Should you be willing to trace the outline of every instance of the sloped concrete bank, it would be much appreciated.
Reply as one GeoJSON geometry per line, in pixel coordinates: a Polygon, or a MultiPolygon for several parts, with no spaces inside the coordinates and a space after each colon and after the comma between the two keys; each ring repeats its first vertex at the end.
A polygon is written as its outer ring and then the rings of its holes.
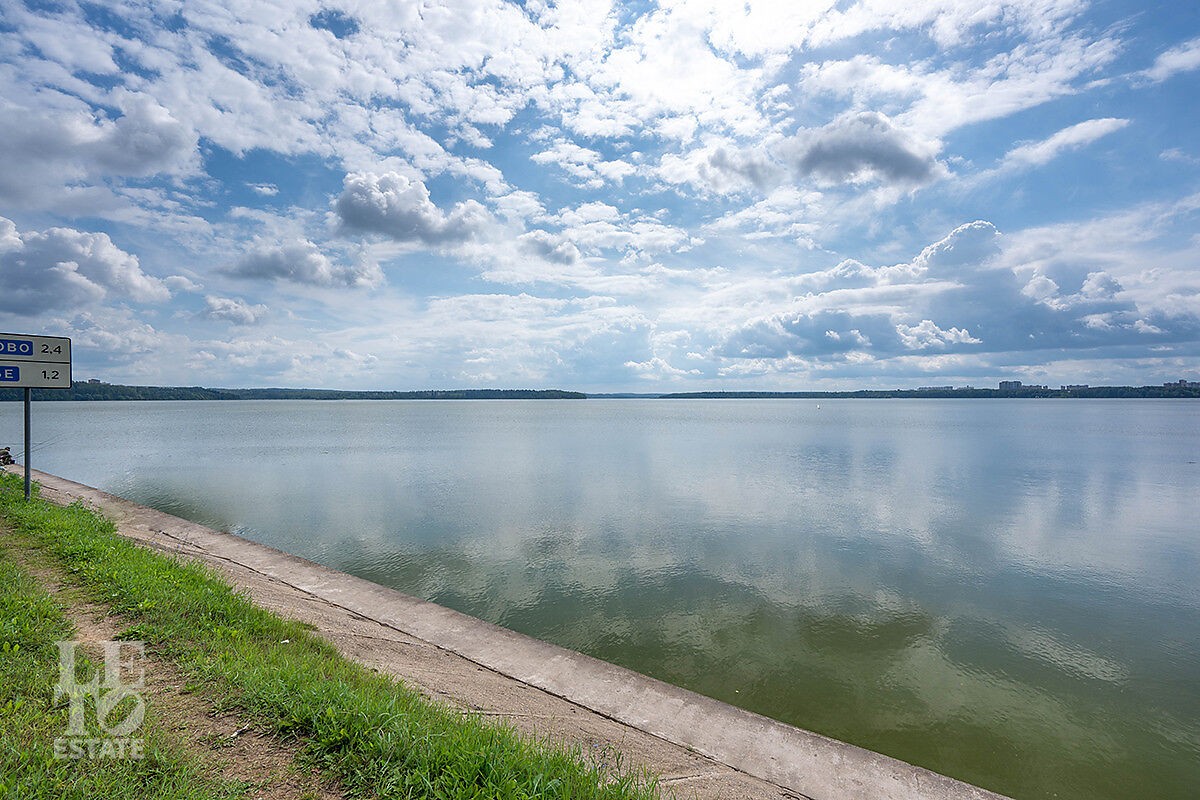
{"type": "Polygon", "coordinates": [[[227,533],[220,532],[47,473],[34,472],[45,499],[64,504],[80,501],[113,519],[123,537],[205,563],[221,571],[256,602],[276,612],[309,623],[348,656],[474,713],[502,718],[526,733],[578,743],[598,759],[617,758],[653,769],[681,798],[809,798],[813,800],[1004,800],[999,795],[863,749],[774,721],[573,651],[549,644],[227,533]]]}

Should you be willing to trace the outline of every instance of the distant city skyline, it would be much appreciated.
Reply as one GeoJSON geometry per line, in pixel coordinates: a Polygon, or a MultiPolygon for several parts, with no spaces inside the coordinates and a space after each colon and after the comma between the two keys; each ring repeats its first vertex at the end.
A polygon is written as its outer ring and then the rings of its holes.
{"type": "Polygon", "coordinates": [[[474,0],[396,4],[230,1],[213,4],[0,2],[0,330],[72,337],[75,376],[125,384],[401,390],[552,387],[586,392],[821,391],[955,385],[1155,385],[1200,377],[1200,9],[1190,4],[1040,0],[810,3],[700,0],[625,3],[474,0]]]}

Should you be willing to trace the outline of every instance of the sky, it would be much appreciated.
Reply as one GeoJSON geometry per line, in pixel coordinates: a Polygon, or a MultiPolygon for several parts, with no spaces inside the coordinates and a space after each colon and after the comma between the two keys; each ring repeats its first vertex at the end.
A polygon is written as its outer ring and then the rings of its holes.
{"type": "Polygon", "coordinates": [[[1026,383],[1150,384],[1200,375],[1200,4],[1096,0],[765,0],[352,2],[287,0],[0,3],[0,331],[72,337],[75,378],[135,384],[412,390],[473,387],[560,388],[584,391],[806,390],[1026,383]]]}

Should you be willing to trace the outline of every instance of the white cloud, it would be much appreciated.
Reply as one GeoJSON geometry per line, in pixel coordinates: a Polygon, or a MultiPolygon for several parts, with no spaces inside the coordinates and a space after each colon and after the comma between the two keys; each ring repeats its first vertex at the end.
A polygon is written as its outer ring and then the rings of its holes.
{"type": "Polygon", "coordinates": [[[144,177],[161,174],[184,174],[195,170],[196,134],[176,119],[167,109],[145,95],[119,91],[114,99],[124,113],[112,120],[98,115],[82,106],[49,110],[8,106],[0,116],[0,198],[26,206],[52,206],[63,203],[70,188],[83,182],[98,181],[106,177],[144,177]]]}
{"type": "Polygon", "coordinates": [[[837,182],[870,179],[910,185],[928,182],[943,172],[935,157],[937,145],[920,141],[894,126],[887,116],[877,112],[861,112],[840,118],[819,129],[801,132],[783,148],[794,169],[802,176],[837,182]]]}
{"type": "Polygon", "coordinates": [[[50,328],[71,337],[74,350],[72,358],[82,363],[117,364],[142,364],[147,371],[162,368],[156,357],[174,358],[177,354],[171,342],[178,339],[158,330],[126,308],[106,308],[101,311],[84,311],[69,317],[53,320],[50,328]]]}
{"type": "Polygon", "coordinates": [[[268,313],[268,307],[264,305],[250,305],[243,300],[236,298],[227,298],[210,295],[204,297],[206,307],[202,314],[210,319],[227,321],[239,325],[252,325],[262,320],[268,313]]]}
{"type": "Polygon", "coordinates": [[[747,207],[729,213],[711,223],[708,227],[717,231],[736,231],[745,238],[785,237],[796,241],[806,247],[814,246],[812,236],[823,227],[818,221],[827,215],[825,193],[819,190],[785,185],[775,188],[764,198],[747,207]]]}
{"type": "Polygon", "coordinates": [[[944,348],[951,344],[981,344],[981,340],[971,336],[968,330],[951,327],[947,330],[943,330],[927,318],[916,325],[907,325],[902,323],[896,326],[896,331],[905,347],[911,350],[922,350],[930,348],[944,348]]]}
{"type": "Polygon", "coordinates": [[[649,215],[626,215],[614,207],[602,202],[590,202],[562,210],[553,220],[562,226],[564,235],[584,252],[599,252],[607,250],[616,250],[628,253],[651,255],[664,252],[685,250],[699,242],[683,229],[669,225],[649,215]]]}
{"type": "Polygon", "coordinates": [[[1146,321],[1147,320],[1138,319],[1133,324],[1133,329],[1141,334],[1150,335],[1161,335],[1165,332],[1160,328],[1146,321]]]}
{"type": "Polygon", "coordinates": [[[1143,77],[1153,82],[1159,82],[1167,80],[1177,74],[1194,70],[1200,68],[1200,37],[1196,37],[1167,50],[1159,55],[1152,66],[1139,74],[1143,77]]]}
{"type": "MultiPolygon", "coordinates": [[[[1112,274],[1095,270],[1071,278],[1065,271],[1056,281],[1013,258],[1024,246],[1002,248],[1000,233],[988,222],[978,221],[960,226],[906,263],[873,268],[852,260],[818,272],[731,281],[685,313],[672,313],[673,323],[686,325],[693,342],[710,341],[721,375],[764,375],[784,371],[838,370],[849,375],[866,363],[895,373],[928,368],[966,368],[966,359],[1004,352],[1007,358],[1029,358],[1028,351],[1073,351],[1099,360],[1139,341],[1190,341],[1200,334],[1200,301],[1184,303],[1174,300],[1142,304],[1112,274]],[[914,362],[906,356],[914,351],[946,353],[958,359],[914,362]]],[[[667,329],[667,318],[657,319],[658,328],[667,329]]],[[[1193,287],[1191,297],[1200,299],[1200,289],[1193,287]]]]}
{"type": "Polygon", "coordinates": [[[689,376],[695,376],[703,374],[700,369],[684,369],[675,367],[661,357],[656,356],[644,361],[625,361],[624,366],[634,372],[641,379],[651,381],[657,381],[677,379],[689,376]]]}
{"type": "Polygon", "coordinates": [[[560,139],[549,148],[531,156],[533,162],[546,166],[555,166],[577,179],[582,187],[598,189],[609,183],[621,183],[624,179],[637,171],[635,166],[623,160],[604,160],[599,152],[560,139]]]}
{"type": "Polygon", "coordinates": [[[518,240],[521,248],[525,252],[550,262],[565,265],[575,264],[581,258],[578,249],[570,242],[542,230],[534,230],[520,236],[518,240]]]}
{"type": "Polygon", "coordinates": [[[859,54],[847,59],[806,63],[801,68],[801,86],[806,92],[827,93],[842,97],[852,97],[876,106],[889,103],[898,103],[919,98],[929,78],[928,68],[920,64],[892,64],[884,62],[877,55],[859,54]]]}
{"type": "Polygon", "coordinates": [[[493,198],[493,203],[501,217],[514,221],[540,220],[546,216],[546,209],[536,193],[526,191],[511,191],[501,196],[493,198]]]}
{"type": "Polygon", "coordinates": [[[784,166],[771,157],[763,148],[741,148],[730,142],[712,141],[683,154],[669,153],[663,156],[657,170],[658,177],[670,184],[686,184],[705,193],[723,194],[750,190],[765,191],[781,181],[785,172],[784,166]]]}
{"type": "Polygon", "coordinates": [[[34,315],[48,310],[85,308],[105,300],[130,301],[142,303],[161,303],[169,299],[169,292],[163,282],[143,272],[137,257],[122,250],[104,233],[89,233],[67,228],[20,232],[11,220],[0,217],[0,310],[21,315],[34,315]]]}
{"type": "Polygon", "coordinates": [[[920,98],[895,116],[897,123],[929,139],[939,138],[966,125],[1005,118],[1022,111],[1036,107],[1056,98],[1078,94],[1086,87],[1081,83],[1115,60],[1121,51],[1121,41],[1112,37],[1093,39],[1079,34],[1039,41],[1023,42],[978,64],[970,62],[954,64],[940,71],[919,67],[911,72],[919,88],[920,98]]]}
{"type": "Polygon", "coordinates": [[[278,279],[300,284],[319,286],[336,286],[369,287],[379,285],[383,280],[383,276],[376,262],[363,258],[353,264],[345,265],[335,264],[310,240],[298,240],[275,246],[261,246],[253,250],[229,269],[229,273],[236,277],[251,279],[278,279]]]}
{"type": "Polygon", "coordinates": [[[511,385],[545,384],[546,380],[566,381],[573,385],[605,382],[627,374],[623,362],[641,357],[647,337],[646,320],[639,312],[605,297],[547,298],[523,292],[519,294],[473,294],[433,299],[418,317],[390,323],[391,332],[409,347],[436,359],[444,381],[458,385],[494,385],[499,380],[511,385]]]}
{"type": "Polygon", "coordinates": [[[568,129],[587,136],[615,136],[650,123],[661,136],[687,136],[691,126],[675,124],[680,120],[689,120],[713,130],[745,135],[763,130],[765,122],[755,107],[754,94],[761,87],[762,69],[752,65],[740,65],[714,51],[707,31],[712,22],[683,4],[666,4],[636,19],[620,36],[602,59],[591,59],[571,65],[581,80],[557,86],[548,98],[568,129]]]}
{"type": "Polygon", "coordinates": [[[433,203],[424,183],[396,172],[379,175],[370,172],[346,175],[342,192],[333,206],[342,231],[381,234],[399,242],[413,242],[429,245],[451,245],[472,239],[479,235],[491,219],[486,209],[476,201],[468,200],[457,204],[446,213],[433,203]]]}
{"type": "Polygon", "coordinates": [[[1031,278],[1026,285],[1022,288],[1021,293],[1026,296],[1042,302],[1047,302],[1056,295],[1058,294],[1060,287],[1054,280],[1044,275],[1039,274],[1031,278]]]}
{"type": "Polygon", "coordinates": [[[1021,145],[1009,151],[1004,158],[1005,165],[1022,166],[1033,166],[1045,164],[1067,151],[1081,148],[1109,134],[1122,129],[1129,124],[1129,120],[1117,118],[1100,118],[1078,123],[1061,130],[1044,140],[1021,145]]]}
{"type": "Polygon", "coordinates": [[[1000,233],[993,224],[984,220],[978,220],[959,226],[944,238],[924,248],[913,261],[913,266],[934,276],[954,276],[966,271],[973,271],[985,266],[1000,253],[1000,233]]]}
{"type": "Polygon", "coordinates": [[[1166,161],[1173,161],[1194,166],[1200,165],[1200,158],[1190,155],[1179,148],[1170,148],[1160,153],[1160,158],[1166,161]]]}
{"type": "Polygon", "coordinates": [[[188,292],[193,293],[201,291],[203,287],[186,276],[176,275],[165,278],[163,282],[172,292],[188,292]]]}
{"type": "Polygon", "coordinates": [[[1084,297],[1090,299],[1101,299],[1114,297],[1123,290],[1122,285],[1111,275],[1103,271],[1089,272],[1081,287],[1080,294],[1084,297]]]}
{"type": "Polygon", "coordinates": [[[961,0],[936,0],[932,2],[910,3],[903,0],[864,0],[838,7],[813,22],[811,38],[815,44],[842,40],[869,32],[884,30],[924,30],[940,46],[947,47],[956,45],[998,23],[1037,38],[1053,35],[1062,23],[1078,14],[1084,5],[1078,0],[1017,0],[1013,2],[983,4],[961,0]]]}

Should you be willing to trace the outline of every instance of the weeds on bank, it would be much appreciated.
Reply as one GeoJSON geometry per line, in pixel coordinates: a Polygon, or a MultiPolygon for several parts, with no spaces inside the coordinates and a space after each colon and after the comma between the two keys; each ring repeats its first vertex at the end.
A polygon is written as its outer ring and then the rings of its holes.
{"type": "MultiPolygon", "coordinates": [[[[247,787],[219,782],[205,777],[203,766],[148,723],[143,725],[146,748],[142,759],[55,759],[53,743],[68,727],[67,701],[56,701],[54,689],[59,677],[59,652],[56,642],[72,638],[73,630],[59,606],[36,582],[10,561],[0,547],[0,798],[110,798],[114,800],[140,800],[147,797],[184,800],[212,800],[242,797],[247,787]]],[[[97,667],[81,655],[78,662],[82,676],[94,672],[97,667]]],[[[85,717],[89,735],[98,735],[93,708],[85,717]]]]}
{"type": "Polygon", "coordinates": [[[144,641],[157,656],[173,659],[195,680],[195,690],[221,704],[241,709],[284,735],[302,740],[306,758],[335,778],[352,794],[408,798],[606,798],[657,798],[656,784],[644,774],[613,773],[588,764],[579,752],[530,741],[509,729],[425,700],[414,691],[342,658],[331,645],[310,634],[301,623],[284,620],[256,606],[207,569],[159,555],[119,538],[111,522],[79,505],[64,508],[36,499],[24,503],[16,476],[0,476],[0,514],[24,539],[53,557],[94,600],[107,604],[132,623],[124,637],[144,641]]]}

